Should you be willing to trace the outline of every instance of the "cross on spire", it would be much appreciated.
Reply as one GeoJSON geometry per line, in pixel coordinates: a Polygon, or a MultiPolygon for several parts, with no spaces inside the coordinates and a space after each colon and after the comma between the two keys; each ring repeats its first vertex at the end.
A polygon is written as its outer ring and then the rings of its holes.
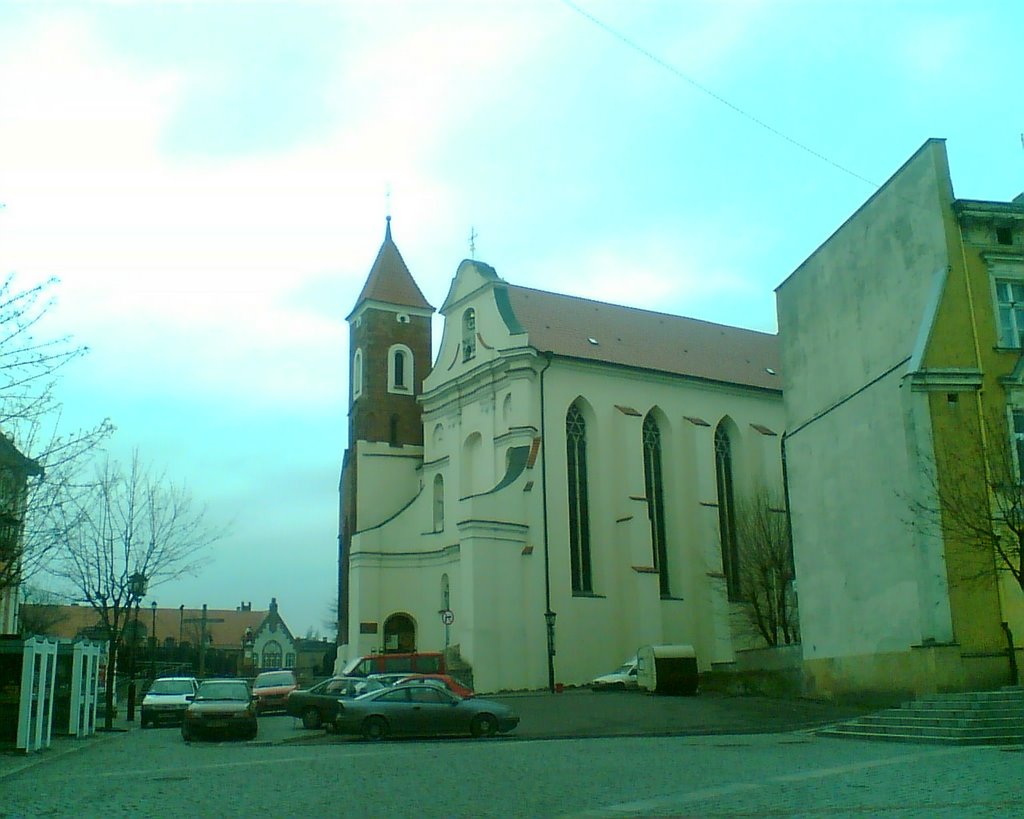
{"type": "Polygon", "coordinates": [[[475,249],[476,251],[475,240],[478,235],[474,227],[471,226],[469,237],[469,246],[470,258],[473,259],[475,258],[475,249]]]}

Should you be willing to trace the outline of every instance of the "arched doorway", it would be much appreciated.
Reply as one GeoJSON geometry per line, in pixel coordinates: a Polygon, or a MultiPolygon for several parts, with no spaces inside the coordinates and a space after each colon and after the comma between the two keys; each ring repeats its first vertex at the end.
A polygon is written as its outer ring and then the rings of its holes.
{"type": "Polygon", "coordinates": [[[415,624],[409,615],[402,613],[390,615],[384,622],[384,653],[398,653],[416,652],[415,624]]]}

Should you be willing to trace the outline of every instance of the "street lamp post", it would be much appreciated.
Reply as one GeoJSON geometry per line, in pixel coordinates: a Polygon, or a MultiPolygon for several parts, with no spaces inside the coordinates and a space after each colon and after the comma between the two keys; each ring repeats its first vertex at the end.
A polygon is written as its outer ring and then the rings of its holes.
{"type": "Polygon", "coordinates": [[[151,655],[151,678],[155,679],[156,675],[155,671],[157,643],[156,628],[156,617],[158,604],[155,600],[151,602],[152,618],[152,624],[150,640],[151,655]]]}
{"type": "Polygon", "coordinates": [[[548,656],[548,672],[549,692],[555,693],[555,671],[554,667],[555,645],[555,625],[556,613],[549,608],[544,615],[546,625],[548,656]]]}
{"type": "Polygon", "coordinates": [[[141,598],[145,595],[148,583],[146,576],[140,572],[135,572],[130,576],[128,587],[129,595],[128,599],[130,616],[131,603],[134,598],[135,606],[135,623],[129,646],[130,653],[129,658],[129,679],[127,699],[127,713],[126,717],[128,721],[134,721],[136,693],[135,668],[136,643],[138,638],[139,618],[139,607],[141,598]]]}

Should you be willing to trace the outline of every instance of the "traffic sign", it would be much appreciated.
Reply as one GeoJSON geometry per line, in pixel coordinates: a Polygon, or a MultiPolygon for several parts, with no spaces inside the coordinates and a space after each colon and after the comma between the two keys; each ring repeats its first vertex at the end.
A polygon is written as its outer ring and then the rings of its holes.
{"type": "Polygon", "coordinates": [[[454,623],[455,616],[453,612],[449,609],[445,609],[441,611],[441,617],[442,623],[446,625],[450,625],[454,623]]]}

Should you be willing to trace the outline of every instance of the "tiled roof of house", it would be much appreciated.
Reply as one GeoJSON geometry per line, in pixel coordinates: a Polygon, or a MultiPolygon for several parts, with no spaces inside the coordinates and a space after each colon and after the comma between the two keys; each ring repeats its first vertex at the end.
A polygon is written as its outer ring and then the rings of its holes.
{"type": "Polygon", "coordinates": [[[412,276],[391,236],[390,217],[388,217],[385,237],[366,281],[353,309],[352,314],[366,301],[374,301],[399,306],[430,310],[434,309],[426,300],[412,276]]]}
{"type": "Polygon", "coordinates": [[[603,362],[720,382],[781,391],[782,385],[778,339],[777,335],[527,288],[508,285],[509,298],[516,317],[529,335],[530,345],[539,351],[567,357],[603,362]]]}
{"type": "MultiPolygon", "coordinates": [[[[25,603],[23,609],[36,610],[30,612],[31,622],[46,623],[45,634],[68,640],[75,639],[83,630],[97,627],[100,622],[99,616],[89,605],[45,606],[25,603]]],[[[267,615],[268,611],[207,609],[207,634],[212,648],[239,649],[248,627],[254,635],[267,615]]],[[[195,645],[198,641],[202,609],[156,608],[156,634],[158,643],[162,645],[169,637],[195,645]]],[[[153,627],[153,613],[150,606],[141,606],[138,613],[140,632],[148,638],[153,627]]]]}

